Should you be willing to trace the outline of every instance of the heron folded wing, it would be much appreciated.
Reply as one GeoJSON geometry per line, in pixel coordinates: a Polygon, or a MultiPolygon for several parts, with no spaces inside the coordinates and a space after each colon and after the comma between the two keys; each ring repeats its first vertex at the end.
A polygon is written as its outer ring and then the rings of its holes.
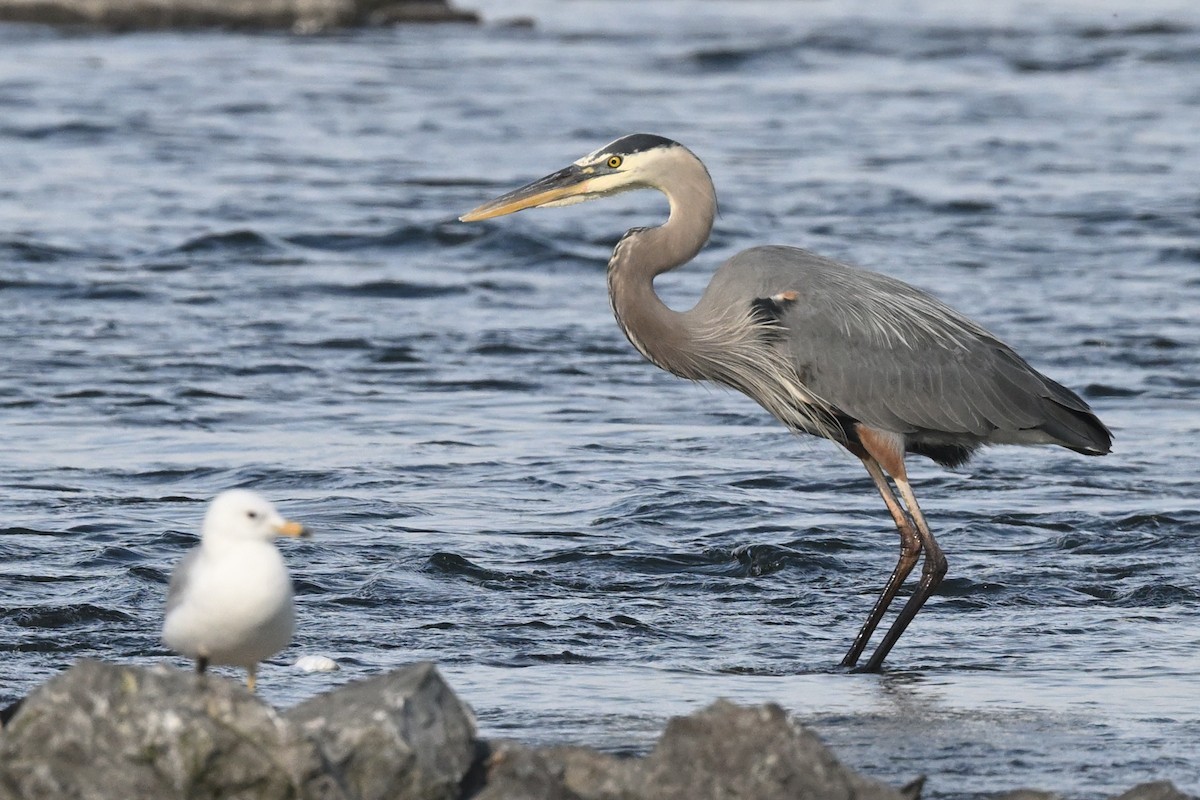
{"type": "Polygon", "coordinates": [[[895,278],[849,266],[800,249],[784,247],[759,247],[740,253],[719,270],[701,304],[728,296],[734,290],[748,291],[759,309],[774,311],[785,333],[777,339],[809,391],[845,414],[872,426],[901,433],[998,442],[1054,422],[1059,406],[1091,416],[1085,402],[1031,367],[1000,339],[930,295],[895,278]]]}

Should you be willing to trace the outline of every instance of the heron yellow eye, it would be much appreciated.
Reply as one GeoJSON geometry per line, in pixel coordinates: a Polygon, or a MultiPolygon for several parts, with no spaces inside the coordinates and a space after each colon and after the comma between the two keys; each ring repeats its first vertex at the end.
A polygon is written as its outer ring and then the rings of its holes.
{"type": "Polygon", "coordinates": [[[614,155],[609,158],[607,162],[608,167],[615,169],[621,166],[623,159],[619,156],[614,155]]]}

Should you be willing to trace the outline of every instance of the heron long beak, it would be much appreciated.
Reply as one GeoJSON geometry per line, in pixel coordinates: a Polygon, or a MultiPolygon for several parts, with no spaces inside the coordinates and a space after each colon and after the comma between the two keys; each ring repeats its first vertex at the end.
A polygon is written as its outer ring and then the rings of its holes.
{"type": "Polygon", "coordinates": [[[300,523],[292,521],[285,521],[273,528],[278,535],[299,538],[306,538],[311,536],[311,532],[300,523]]]}
{"type": "Polygon", "coordinates": [[[571,165],[559,171],[505,194],[470,211],[459,218],[462,222],[473,222],[510,214],[523,209],[556,203],[565,204],[577,197],[582,200],[589,190],[589,182],[593,175],[590,168],[586,170],[576,165],[571,165]]]}

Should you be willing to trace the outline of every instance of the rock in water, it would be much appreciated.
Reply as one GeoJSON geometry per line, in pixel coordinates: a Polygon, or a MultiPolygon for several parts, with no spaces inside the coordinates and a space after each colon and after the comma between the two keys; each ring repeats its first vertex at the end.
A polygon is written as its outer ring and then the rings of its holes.
{"type": "Polygon", "coordinates": [[[0,21],[97,28],[116,31],[173,29],[180,30],[211,28],[261,30],[284,29],[304,33],[347,27],[388,25],[403,22],[479,22],[478,14],[453,8],[446,0],[0,0],[0,21]]]}
{"type": "Polygon", "coordinates": [[[533,750],[509,743],[493,743],[480,779],[484,786],[474,800],[725,800],[729,798],[753,798],[757,800],[910,800],[914,796],[861,776],[839,763],[813,732],[792,723],[780,706],[740,707],[726,701],[718,701],[699,713],[672,719],[652,753],[642,759],[621,759],[578,748],[553,748],[533,750]]]}
{"type": "Polygon", "coordinates": [[[792,724],[784,710],[775,704],[746,708],[721,700],[695,715],[673,718],[652,753],[644,760],[641,796],[666,800],[702,798],[753,797],[759,800],[794,800],[804,798],[874,800],[900,800],[902,795],[890,786],[862,777],[841,764],[811,730],[792,724]]]}
{"type": "Polygon", "coordinates": [[[340,670],[340,667],[335,660],[328,657],[320,655],[307,655],[299,657],[292,666],[304,672],[327,672],[340,670]]]}
{"type": "MultiPolygon", "coordinates": [[[[734,800],[920,800],[920,778],[899,791],[859,775],[837,761],[813,733],[791,721],[779,706],[740,707],[722,700],[697,713],[671,720],[654,750],[644,758],[618,757],[582,747],[532,748],[509,742],[478,743],[471,711],[454,695],[431,663],[420,663],[335,689],[281,715],[232,681],[164,668],[147,669],[83,661],[3,711],[12,718],[0,733],[0,800],[385,800],[734,800]]],[[[1111,800],[1194,800],[1165,781],[1140,785],[1111,800]]],[[[1057,794],[1025,790],[997,796],[997,800],[1056,800],[1057,794]]],[[[953,795],[953,778],[941,778],[939,791],[953,795]]]]}
{"type": "Polygon", "coordinates": [[[1137,785],[1126,792],[1113,798],[1113,800],[1196,800],[1192,796],[1182,793],[1169,781],[1156,781],[1137,785]]]}
{"type": "MultiPolygon", "coordinates": [[[[329,771],[350,797],[372,800],[387,798],[419,798],[423,800],[458,800],[464,779],[475,758],[475,722],[472,712],[458,699],[431,663],[420,663],[369,679],[351,683],[305,702],[287,712],[285,718],[317,743],[329,771]]],[[[320,788],[309,786],[309,795],[320,796],[320,788]]]]}
{"type": "Polygon", "coordinates": [[[53,678],[28,696],[0,738],[0,797],[11,796],[28,800],[75,798],[82,800],[114,800],[118,798],[253,798],[257,800],[298,797],[308,771],[320,764],[314,744],[303,739],[270,707],[232,681],[164,668],[144,669],[83,660],[68,671],[53,678]]]}
{"type": "Polygon", "coordinates": [[[530,748],[514,742],[501,741],[489,743],[480,768],[473,777],[478,785],[472,785],[467,795],[472,800],[643,800],[642,796],[633,793],[634,777],[639,761],[635,759],[623,759],[581,747],[530,748]]]}

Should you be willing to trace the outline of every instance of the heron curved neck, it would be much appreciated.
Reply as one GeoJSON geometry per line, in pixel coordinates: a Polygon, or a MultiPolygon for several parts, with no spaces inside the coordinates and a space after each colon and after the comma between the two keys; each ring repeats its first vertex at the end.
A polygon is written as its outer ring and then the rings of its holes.
{"type": "Polygon", "coordinates": [[[694,156],[686,155],[655,187],[665,194],[671,206],[667,222],[657,227],[631,229],[618,243],[608,264],[608,284],[611,304],[618,323],[631,343],[651,362],[681,377],[697,378],[697,358],[701,354],[693,344],[695,339],[688,327],[686,314],[671,310],[656,294],[653,283],[655,277],[690,261],[704,246],[711,231],[716,211],[715,190],[706,169],[694,156]]]}

